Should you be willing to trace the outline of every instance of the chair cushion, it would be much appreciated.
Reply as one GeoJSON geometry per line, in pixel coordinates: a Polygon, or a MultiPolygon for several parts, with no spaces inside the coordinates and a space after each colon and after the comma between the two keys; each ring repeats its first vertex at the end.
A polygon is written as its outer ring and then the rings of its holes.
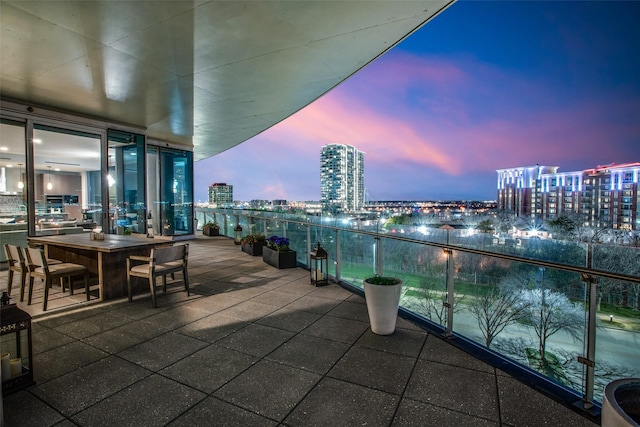
{"type": "Polygon", "coordinates": [[[141,275],[148,275],[149,273],[149,264],[141,264],[143,265],[138,265],[131,268],[130,271],[132,274],[141,275]]]}
{"type": "MultiPolygon", "coordinates": [[[[71,263],[61,263],[48,266],[50,274],[55,275],[62,275],[74,273],[82,273],[88,269],[82,265],[71,263]]],[[[43,272],[42,267],[38,267],[35,271],[42,274],[43,272]]]]}

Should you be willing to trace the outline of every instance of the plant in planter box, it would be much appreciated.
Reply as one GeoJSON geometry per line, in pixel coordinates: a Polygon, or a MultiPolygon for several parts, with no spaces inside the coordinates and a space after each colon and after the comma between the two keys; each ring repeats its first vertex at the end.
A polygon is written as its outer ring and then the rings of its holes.
{"type": "Polygon", "coordinates": [[[402,287],[402,281],[398,278],[375,275],[364,280],[364,286],[365,296],[372,332],[379,335],[391,335],[395,330],[398,310],[402,287]]]}
{"type": "Polygon", "coordinates": [[[219,236],[219,234],[220,228],[218,224],[213,222],[208,222],[203,225],[202,229],[203,235],[210,236],[219,236]]]}
{"type": "Polygon", "coordinates": [[[242,238],[241,243],[241,247],[242,251],[249,254],[253,256],[257,256],[262,255],[263,248],[266,244],[266,237],[261,234],[250,234],[242,238]]]}
{"type": "Polygon", "coordinates": [[[263,260],[270,265],[280,269],[285,268],[293,268],[297,266],[296,256],[297,256],[295,251],[291,250],[289,246],[290,242],[288,238],[273,235],[266,240],[266,246],[263,247],[263,260]]]}

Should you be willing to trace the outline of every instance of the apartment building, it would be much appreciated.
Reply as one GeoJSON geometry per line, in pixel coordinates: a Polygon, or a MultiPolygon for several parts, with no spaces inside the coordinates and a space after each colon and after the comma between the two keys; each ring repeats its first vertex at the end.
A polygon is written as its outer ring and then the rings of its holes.
{"type": "Polygon", "coordinates": [[[221,208],[233,206],[233,185],[229,185],[226,183],[212,183],[208,188],[208,193],[209,205],[216,207],[221,207],[221,208]]]}
{"type": "Polygon", "coordinates": [[[321,158],[321,201],[323,208],[328,211],[345,212],[351,212],[361,210],[364,206],[364,153],[351,145],[335,144],[330,144],[322,147],[321,158]]]}
{"type": "Polygon", "coordinates": [[[562,215],[582,215],[587,226],[610,226],[617,229],[630,230],[640,230],[638,182],[640,171],[640,162],[621,164],[610,164],[580,171],[566,172],[558,172],[558,166],[537,166],[520,167],[498,170],[497,197],[498,209],[513,212],[518,216],[545,219],[552,219],[562,215]]]}

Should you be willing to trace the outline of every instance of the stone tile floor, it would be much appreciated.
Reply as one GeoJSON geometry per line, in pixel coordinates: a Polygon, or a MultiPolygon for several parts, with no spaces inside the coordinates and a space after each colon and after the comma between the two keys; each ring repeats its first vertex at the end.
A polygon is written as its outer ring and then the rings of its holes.
{"type": "MultiPolygon", "coordinates": [[[[27,309],[34,316],[33,333],[35,385],[3,398],[4,426],[278,426],[431,426],[595,426],[590,420],[537,392],[499,370],[471,356],[402,318],[394,335],[380,337],[371,333],[364,299],[334,284],[317,288],[310,286],[306,269],[277,270],[244,253],[226,237],[208,238],[200,236],[190,242],[189,275],[192,292],[189,298],[183,290],[180,274],[158,298],[159,308],[152,309],[149,294],[138,295],[131,304],[125,299],[98,303],[95,298],[86,304],[82,288],[72,298],[55,287],[46,313],[41,313],[41,293],[27,309]]],[[[6,289],[6,271],[0,273],[0,289],[6,289]]],[[[12,297],[19,300],[16,286],[12,297]]]]}

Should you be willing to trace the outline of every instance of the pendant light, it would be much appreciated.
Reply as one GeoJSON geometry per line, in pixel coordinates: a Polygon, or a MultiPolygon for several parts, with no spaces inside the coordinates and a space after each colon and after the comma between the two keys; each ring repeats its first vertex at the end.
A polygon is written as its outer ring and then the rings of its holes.
{"type": "Polygon", "coordinates": [[[48,181],[47,188],[48,190],[52,190],[53,186],[51,182],[51,166],[48,166],[49,170],[48,181]]]}
{"type": "Polygon", "coordinates": [[[19,180],[17,185],[18,189],[22,190],[24,187],[24,183],[22,180],[22,174],[21,169],[22,163],[19,163],[19,180]]]}

